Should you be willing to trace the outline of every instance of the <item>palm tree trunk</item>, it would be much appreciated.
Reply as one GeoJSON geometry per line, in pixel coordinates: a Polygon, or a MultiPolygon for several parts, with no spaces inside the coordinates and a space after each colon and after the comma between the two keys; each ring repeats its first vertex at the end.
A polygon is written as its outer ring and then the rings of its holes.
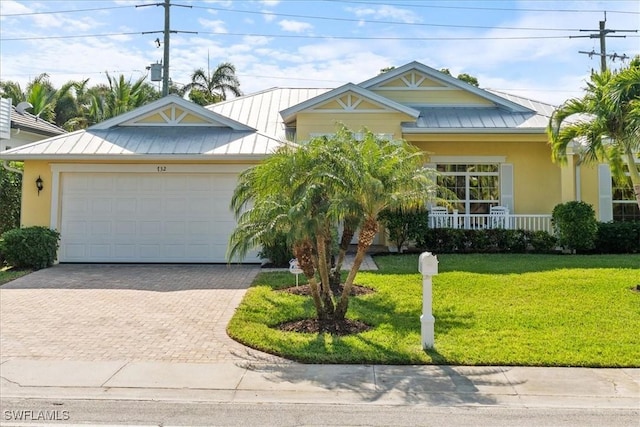
{"type": "Polygon", "coordinates": [[[378,231],[378,224],[375,218],[367,218],[364,223],[360,232],[357,250],[353,265],[345,282],[341,296],[336,308],[334,318],[336,322],[344,321],[348,307],[349,298],[354,281],[368,249],[371,245],[378,231]]]}
{"type": "Polygon", "coordinates": [[[347,218],[344,222],[344,226],[339,247],[339,252],[337,261],[331,272],[330,279],[330,285],[335,294],[339,293],[341,278],[341,272],[345,257],[355,233],[355,226],[356,220],[347,218]]]}
{"type": "Polygon", "coordinates": [[[315,278],[315,269],[313,265],[312,246],[307,240],[305,242],[294,244],[293,251],[295,256],[298,260],[299,266],[302,270],[310,285],[312,298],[313,299],[316,310],[317,317],[320,322],[326,321],[327,317],[320,295],[318,284],[315,278]]]}
{"type": "Polygon", "coordinates": [[[332,317],[334,310],[334,305],[332,297],[332,293],[329,281],[329,268],[327,262],[327,253],[325,241],[325,237],[318,234],[316,240],[316,244],[318,263],[318,268],[320,275],[320,295],[323,305],[324,312],[328,319],[332,317]]]}
{"type": "Polygon", "coordinates": [[[631,181],[636,199],[639,208],[640,210],[640,173],[635,163],[635,157],[631,149],[631,145],[627,144],[625,148],[628,168],[631,181]]]}

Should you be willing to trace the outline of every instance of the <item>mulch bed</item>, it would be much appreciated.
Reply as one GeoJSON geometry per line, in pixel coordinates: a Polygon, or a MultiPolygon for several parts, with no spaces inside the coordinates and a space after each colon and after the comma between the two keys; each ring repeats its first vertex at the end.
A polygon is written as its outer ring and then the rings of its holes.
{"type": "MultiPolygon", "coordinates": [[[[311,296],[311,290],[310,285],[306,284],[305,285],[293,286],[278,290],[282,292],[287,292],[291,294],[305,296],[311,296]]],[[[354,284],[351,289],[350,296],[357,296],[370,294],[375,292],[375,290],[371,288],[354,284]]],[[[342,291],[342,285],[340,289],[342,291]]]]}
{"type": "Polygon", "coordinates": [[[304,319],[301,320],[284,323],[277,326],[278,329],[287,332],[310,333],[317,334],[322,332],[326,332],[335,335],[342,336],[360,333],[372,329],[372,327],[358,320],[347,319],[343,322],[336,325],[332,324],[323,326],[317,319],[304,319]]]}

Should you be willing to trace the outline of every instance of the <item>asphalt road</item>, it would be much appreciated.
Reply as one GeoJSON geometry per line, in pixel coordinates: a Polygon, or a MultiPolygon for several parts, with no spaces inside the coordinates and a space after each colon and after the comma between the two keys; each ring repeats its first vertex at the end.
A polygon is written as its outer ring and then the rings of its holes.
{"type": "Polygon", "coordinates": [[[105,425],[182,426],[361,426],[541,426],[621,427],[640,425],[640,410],[619,409],[518,408],[477,406],[455,407],[432,407],[427,405],[395,406],[359,404],[332,405],[318,404],[210,403],[124,400],[73,400],[3,399],[0,403],[0,426],[31,426],[48,425],[68,426],[105,425]]]}

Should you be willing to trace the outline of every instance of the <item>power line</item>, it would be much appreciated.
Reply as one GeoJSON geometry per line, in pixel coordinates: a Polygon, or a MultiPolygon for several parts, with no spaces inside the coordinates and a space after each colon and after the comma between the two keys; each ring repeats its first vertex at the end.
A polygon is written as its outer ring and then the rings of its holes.
{"type": "MultiPolygon", "coordinates": [[[[491,26],[469,25],[441,24],[427,23],[419,23],[396,21],[366,20],[355,18],[346,18],[293,14],[275,13],[269,12],[268,14],[274,16],[292,18],[297,18],[334,21],[341,22],[347,22],[373,24],[398,25],[447,28],[483,29],[500,30],[517,30],[540,31],[578,32],[580,29],[554,28],[522,27],[509,27],[491,26]]],[[[194,8],[227,12],[233,13],[250,14],[265,15],[264,11],[245,11],[233,9],[206,6],[194,6],[194,8]]]]}
{"type": "Polygon", "coordinates": [[[112,7],[91,8],[85,9],[74,9],[55,11],[31,12],[18,13],[8,14],[0,14],[0,17],[18,17],[22,16],[43,15],[53,14],[70,13],[80,12],[97,11],[111,10],[116,9],[131,8],[131,6],[114,6],[112,7]]]}
{"type": "MultiPolygon", "coordinates": [[[[484,6],[453,6],[397,3],[393,3],[394,6],[401,7],[436,9],[467,10],[507,11],[526,12],[544,12],[577,13],[601,13],[605,10],[597,9],[554,9],[532,8],[483,7],[484,6]]],[[[5,14],[0,14],[0,17],[14,17],[38,15],[99,11],[129,8],[133,6],[114,6],[109,7],[78,9],[72,9],[53,11],[29,12],[5,14]]],[[[335,0],[317,0],[322,2],[359,4],[376,6],[385,5],[385,3],[380,3],[363,1],[335,0]]],[[[628,14],[640,14],[640,12],[616,10],[606,10],[607,13],[628,14]]],[[[637,0],[630,0],[635,2],[637,0]]]]}
{"type": "MultiPolygon", "coordinates": [[[[481,37],[472,36],[464,37],[382,37],[323,35],[278,34],[242,33],[216,32],[211,32],[201,31],[197,32],[172,30],[171,33],[192,33],[223,36],[261,37],[276,38],[303,39],[325,39],[348,40],[387,40],[391,41],[396,40],[400,41],[404,40],[427,41],[458,41],[481,40],[525,40],[548,39],[565,39],[574,37],[569,35],[559,36],[503,36],[481,37]]],[[[9,38],[0,38],[0,42],[11,41],[25,41],[55,39],[65,39],[84,38],[107,37],[130,35],[141,35],[155,33],[163,33],[162,29],[155,31],[133,32],[111,33],[54,36],[13,37],[9,38]]],[[[636,38],[640,37],[631,35],[629,38],[636,38]]]]}
{"type": "MultiPolygon", "coordinates": [[[[395,3],[392,4],[397,7],[423,8],[432,9],[451,9],[474,10],[503,11],[543,12],[553,12],[582,13],[602,13],[604,10],[586,9],[551,9],[529,8],[517,8],[495,7],[469,6],[450,6],[436,5],[414,4],[409,4],[395,3]]],[[[386,3],[369,2],[365,1],[341,0],[322,0],[320,1],[335,3],[345,3],[369,5],[377,5],[375,6],[385,5],[386,3]]],[[[631,14],[640,14],[640,12],[613,10],[607,10],[608,13],[631,14]]],[[[635,2],[638,0],[629,0],[629,2],[635,2]]]]}

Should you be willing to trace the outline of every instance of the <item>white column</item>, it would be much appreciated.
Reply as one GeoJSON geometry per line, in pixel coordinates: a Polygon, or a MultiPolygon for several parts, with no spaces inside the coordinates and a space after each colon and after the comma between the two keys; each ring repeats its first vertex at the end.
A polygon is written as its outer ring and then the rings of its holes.
{"type": "Polygon", "coordinates": [[[434,327],[435,319],[432,314],[432,276],[438,275],[438,262],[437,257],[429,252],[423,252],[419,258],[419,271],[422,275],[423,287],[423,301],[422,314],[420,318],[421,324],[421,335],[422,345],[424,349],[430,348],[434,348],[434,327]]]}

